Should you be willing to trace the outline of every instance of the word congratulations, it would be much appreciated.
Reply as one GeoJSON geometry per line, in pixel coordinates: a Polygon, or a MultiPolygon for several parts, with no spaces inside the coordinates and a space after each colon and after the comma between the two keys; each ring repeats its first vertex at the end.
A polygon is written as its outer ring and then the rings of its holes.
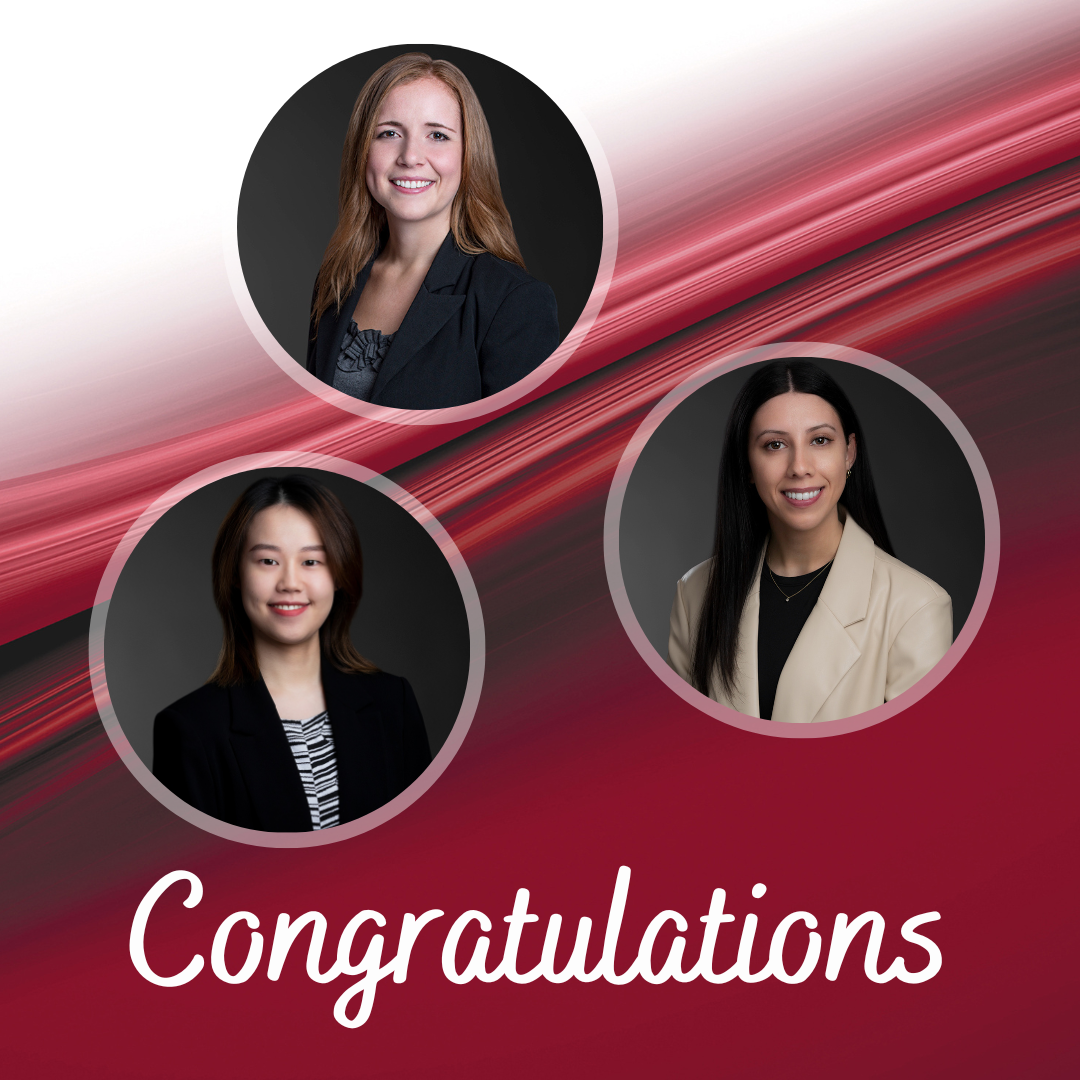
{"type": "MultiPolygon", "coordinates": [[[[467,910],[450,925],[441,953],[443,975],[452,983],[507,981],[524,985],[542,978],[553,983],[606,981],[620,986],[638,977],[648,983],[704,981],[721,985],[736,979],[752,984],[770,978],[789,984],[803,983],[817,967],[822,954],[822,936],[815,931],[819,921],[809,911],[794,911],[779,922],[771,936],[767,961],[759,971],[750,971],[759,918],[752,912],[744,916],[735,963],[721,972],[714,971],[714,956],[721,927],[736,917],[725,912],[726,891],[715,888],[707,915],[699,917],[705,928],[697,960],[684,968],[688,922],[677,910],[662,910],[644,929],[635,959],[621,972],[616,971],[616,957],[632,871],[624,866],[619,869],[609,910],[599,963],[587,970],[586,957],[592,933],[592,919],[580,918],[570,957],[560,971],[555,967],[563,920],[559,913],[549,916],[539,963],[528,971],[518,971],[518,954],[524,927],[540,919],[529,911],[530,891],[517,889],[500,960],[489,969],[491,919],[479,910],[467,910]],[[784,953],[790,931],[801,922],[809,932],[801,962],[793,972],[785,968],[784,953]],[[480,931],[467,961],[460,967],[461,938],[475,923],[480,931]],[[656,941],[670,922],[677,932],[657,968],[656,941]]],[[[311,911],[292,919],[285,912],[277,916],[265,970],[266,978],[277,982],[294,941],[309,925],[311,929],[305,973],[315,983],[328,983],[340,977],[359,977],[335,1000],[334,1019],[346,1028],[358,1028],[370,1018],[378,983],[389,976],[398,984],[406,980],[413,947],[424,928],[446,914],[438,909],[403,915],[394,956],[385,960],[386,935],[373,932],[360,960],[353,962],[357,935],[368,923],[382,930],[388,921],[379,911],[365,909],[354,916],[341,931],[332,962],[322,971],[328,924],[321,912],[311,911]]],[[[873,910],[850,921],[845,913],[835,917],[825,965],[825,979],[835,981],[854,937],[869,924],[863,970],[872,982],[922,983],[937,974],[943,961],[938,946],[916,929],[941,917],[937,911],[916,915],[902,924],[900,937],[927,952],[927,966],[912,973],[899,956],[881,973],[878,968],[886,920],[873,910]]],[[[258,916],[246,910],[228,915],[217,927],[210,949],[210,969],[222,983],[246,983],[259,969],[265,950],[258,916]],[[239,970],[230,972],[224,959],[230,936],[242,922],[250,932],[247,955],[239,970]]],[[[143,897],[134,916],[129,939],[130,958],[141,976],[157,986],[176,987],[193,981],[205,967],[204,957],[197,953],[178,974],[163,975],[150,968],[145,951],[147,925],[154,906],[172,885],[186,880],[190,890],[182,905],[190,909],[202,902],[203,886],[196,874],[180,870],[164,875],[143,897]]],[[[751,894],[760,900],[767,887],[758,883],[751,894]]]]}

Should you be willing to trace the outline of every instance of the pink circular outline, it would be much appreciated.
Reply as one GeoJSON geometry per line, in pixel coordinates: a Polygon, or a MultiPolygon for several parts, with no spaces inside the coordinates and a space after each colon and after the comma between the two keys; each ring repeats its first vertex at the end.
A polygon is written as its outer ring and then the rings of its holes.
{"type": "MultiPolygon", "coordinates": [[[[248,291],[240,259],[238,239],[238,212],[243,173],[236,185],[236,196],[226,210],[226,222],[223,230],[226,271],[233,295],[242,316],[259,345],[281,370],[305,390],[333,406],[371,420],[406,426],[452,423],[486,416],[504,409],[546,382],[581,346],[594,324],[606,299],[613,277],[618,247],[619,217],[616,187],[607,157],[593,127],[579,108],[561,103],[548,95],[571,123],[589,154],[600,190],[603,220],[602,249],[595,282],[585,306],[572,329],[548,359],[513,385],[495,394],[467,404],[434,410],[409,410],[386,407],[355,399],[334,389],[311,374],[286,351],[267,328],[248,291]]],[[[245,171],[250,158],[250,152],[244,162],[245,171]]]]}
{"type": "Polygon", "coordinates": [[[778,738],[823,738],[860,730],[881,723],[919,701],[945,678],[963,656],[981,626],[990,605],[1000,562],[1000,518],[992,482],[981,453],[960,419],[938,395],[905,370],[873,354],[831,343],[798,341],[773,343],[724,355],[683,380],[654,406],[628,442],[614,474],[605,513],[604,534],[605,563],[610,592],[625,631],[644,661],[669,688],[700,711],[739,729],[778,738]],[[985,548],[982,574],[974,605],[959,635],[942,660],[914,686],[891,701],[854,716],[827,722],[803,724],[775,723],[740,713],[709,699],[686,683],[656,651],[642,630],[633,611],[623,581],[619,552],[619,526],[627,484],[641,451],[662,421],[684,400],[710,381],[749,364],[790,356],[822,357],[855,364],[889,378],[926,404],[945,425],[964,454],[976,482],[982,505],[985,530],[985,548]]]}
{"type": "Polygon", "coordinates": [[[467,566],[455,543],[431,512],[410,493],[382,475],[355,463],[314,453],[285,451],[236,457],[202,470],[178,483],[148,506],[131,526],[111,556],[98,587],[91,615],[89,661],[93,694],[104,727],[121,760],[144,789],[169,810],[199,828],[229,840],[268,848],[303,848],[323,846],[360,835],[393,818],[419,799],[440,777],[464,742],[479,703],[485,667],[485,633],[479,596],[467,566]],[[422,775],[400,795],[370,814],[331,829],[306,833],[270,833],[227,824],[196,809],[165,788],[133,750],[111,705],[104,665],[105,630],[109,604],[115,584],[129,556],[146,532],[165,512],[192,493],[217,480],[243,472],[276,467],[314,468],[334,472],[373,487],[405,509],[435,540],[454,573],[465,605],[470,637],[470,662],[466,688],[457,719],[446,741],[422,775]]]}

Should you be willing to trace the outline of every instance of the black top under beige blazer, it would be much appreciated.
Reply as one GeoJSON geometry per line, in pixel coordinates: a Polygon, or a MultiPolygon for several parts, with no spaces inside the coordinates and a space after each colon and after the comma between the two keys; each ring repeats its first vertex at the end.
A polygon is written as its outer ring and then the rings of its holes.
{"type": "MultiPolygon", "coordinates": [[[[952,642],[952,610],[950,596],[932,580],[875,546],[872,538],[841,510],[844,531],[826,582],[781,672],[771,720],[790,723],[822,722],[851,716],[887,702],[914,685],[942,659],[952,642]]],[[[764,549],[739,622],[736,691],[729,696],[714,676],[708,696],[734,710],[760,717],[757,672],[759,589],[764,549]]],[[[693,650],[712,559],[693,568],[679,581],[671,614],[668,662],[683,679],[691,681],[693,650]]]]}
{"type": "MultiPolygon", "coordinates": [[[[402,409],[438,409],[472,402],[513,385],[549,357],[560,343],[555,296],[550,288],[514,265],[489,254],[467,255],[455,245],[452,232],[446,237],[422,285],[394,337],[376,378],[370,400],[375,404],[402,409]]],[[[331,386],[342,342],[370,272],[374,257],[363,269],[339,312],[331,307],[311,329],[306,368],[331,386]]]]}
{"type": "MultiPolygon", "coordinates": [[[[212,817],[245,828],[276,832],[311,831],[311,818],[298,767],[272,699],[262,679],[228,688],[207,684],[167,707],[155,718],[153,772],[176,796],[212,817]]],[[[333,736],[338,775],[340,823],[356,819],[384,805],[411,784],[430,763],[431,755],[419,708],[407,680],[386,673],[344,674],[323,660],[322,683],[333,736]]]]}

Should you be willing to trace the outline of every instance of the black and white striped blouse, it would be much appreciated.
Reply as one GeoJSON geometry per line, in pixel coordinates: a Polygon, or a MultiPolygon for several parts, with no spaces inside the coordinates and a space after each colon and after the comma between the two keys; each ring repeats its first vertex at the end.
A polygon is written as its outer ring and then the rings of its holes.
{"type": "Polygon", "coordinates": [[[311,816],[313,830],[335,827],[339,821],[339,799],[336,760],[331,726],[327,711],[305,720],[281,720],[300,774],[311,816]]]}

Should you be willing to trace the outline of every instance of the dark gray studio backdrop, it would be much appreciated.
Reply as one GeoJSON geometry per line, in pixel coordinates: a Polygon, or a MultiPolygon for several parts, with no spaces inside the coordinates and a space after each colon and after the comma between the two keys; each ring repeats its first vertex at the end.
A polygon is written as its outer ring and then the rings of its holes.
{"type": "Polygon", "coordinates": [[[305,363],[313,286],[324,251],[337,222],[338,188],[342,148],[352,108],[367,78],[383,63],[406,52],[419,51],[459,66],[473,85],[491,128],[503,194],[529,274],[550,285],[557,299],[561,337],[565,337],[580,315],[595,283],[601,253],[603,226],[600,192],[589,155],[569,120],[546,94],[516,71],[482,54],[444,46],[404,44],[358,54],[321,73],[295,93],[272,118],[253,153],[242,185],[238,215],[238,246],[245,280],[258,312],[281,346],[300,363],[305,363]]]}
{"type": "MultiPolygon", "coordinates": [[[[941,585],[953,599],[954,638],[971,611],[981,577],[984,551],[984,526],[979,492],[962,452],[942,422],[923,403],[890,379],[852,364],[812,358],[835,378],[849,397],[863,427],[880,504],[897,557],[941,585]]],[[[712,554],[719,461],[725,427],[734,397],[759,364],[744,367],[711,381],[677,406],[652,435],[635,465],[626,490],[620,525],[620,556],[625,587],[637,620],[655,649],[666,659],[670,612],[678,578],[712,554]]]]}
{"type": "Polygon", "coordinates": [[[455,722],[464,694],[469,668],[469,632],[464,603],[452,571],[434,540],[404,509],[375,489],[335,473],[303,469],[266,469],[224,478],[192,494],[160,518],[134,550],[119,578],[108,611],[105,642],[105,672],[115,713],[130,744],[148,768],[152,767],[152,731],[155,714],[207,681],[216,664],[221,641],[221,622],[212,600],[210,562],[217,529],[238,495],[258,477],[306,474],[322,482],[342,500],[359,532],[364,560],[364,592],[351,632],[359,652],[385,671],[407,678],[417,695],[433,754],[439,750],[455,722]]]}

